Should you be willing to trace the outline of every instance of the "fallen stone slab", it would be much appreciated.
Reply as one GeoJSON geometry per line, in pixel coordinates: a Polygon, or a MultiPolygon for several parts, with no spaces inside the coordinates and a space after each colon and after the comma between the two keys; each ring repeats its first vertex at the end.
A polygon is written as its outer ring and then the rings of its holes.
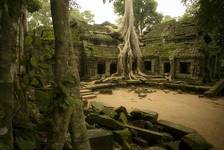
{"type": "Polygon", "coordinates": [[[197,133],[190,133],[192,134],[185,135],[181,140],[179,148],[181,149],[192,150],[208,150],[212,148],[212,145],[207,142],[202,136],[197,133]]]}
{"type": "Polygon", "coordinates": [[[134,144],[135,143],[139,145],[144,147],[148,146],[148,142],[145,140],[139,137],[133,137],[134,144]]]}
{"type": "Polygon", "coordinates": [[[127,150],[131,149],[131,146],[128,144],[132,142],[132,133],[126,128],[122,130],[116,130],[112,133],[114,133],[114,137],[115,141],[117,141],[122,147],[122,149],[127,150]]]}
{"type": "Polygon", "coordinates": [[[125,128],[124,124],[123,124],[116,120],[109,117],[110,116],[105,115],[101,115],[92,113],[93,114],[88,115],[86,119],[88,123],[93,124],[97,124],[104,127],[114,130],[118,130],[123,129],[125,128]]]}
{"type": "Polygon", "coordinates": [[[117,113],[112,107],[109,107],[105,106],[100,112],[100,114],[104,114],[112,118],[116,118],[114,117],[118,114],[117,113]]]}
{"type": "Polygon", "coordinates": [[[106,107],[102,104],[104,103],[93,101],[91,102],[90,103],[90,108],[95,112],[99,112],[101,111],[106,107]]]}
{"type": "Polygon", "coordinates": [[[125,113],[123,112],[122,111],[119,115],[118,119],[117,120],[125,124],[128,124],[128,119],[125,113]]]}
{"type": "Polygon", "coordinates": [[[92,150],[113,150],[113,143],[114,145],[113,137],[113,133],[110,131],[102,129],[90,129],[92,130],[88,130],[88,135],[90,143],[91,149],[92,150]]]}
{"type": "Polygon", "coordinates": [[[166,144],[166,146],[167,150],[179,150],[179,146],[181,141],[173,141],[166,144]]]}
{"type": "Polygon", "coordinates": [[[129,122],[134,126],[141,128],[148,129],[152,130],[154,126],[150,121],[140,120],[136,120],[129,122]]]}
{"type": "Polygon", "coordinates": [[[146,129],[140,128],[130,125],[126,125],[124,126],[130,129],[130,130],[134,130],[137,134],[140,137],[146,140],[151,143],[158,143],[172,140],[173,138],[170,134],[166,133],[162,133],[146,129]]]}
{"type": "Polygon", "coordinates": [[[160,120],[156,122],[158,123],[157,124],[161,126],[162,126],[164,131],[170,133],[174,138],[179,139],[186,135],[191,133],[195,133],[196,131],[196,130],[189,128],[179,124],[164,120],[160,120]]]}
{"type": "Polygon", "coordinates": [[[153,122],[156,122],[158,118],[158,113],[156,112],[150,111],[148,110],[144,111],[136,109],[134,110],[130,113],[133,120],[145,120],[153,122]]]}

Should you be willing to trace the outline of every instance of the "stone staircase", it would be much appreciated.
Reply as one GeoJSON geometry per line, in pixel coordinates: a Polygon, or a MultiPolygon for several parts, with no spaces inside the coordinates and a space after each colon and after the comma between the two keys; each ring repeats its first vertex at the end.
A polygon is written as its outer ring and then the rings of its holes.
{"type": "Polygon", "coordinates": [[[92,99],[97,97],[97,93],[92,91],[92,90],[85,88],[86,87],[81,87],[80,90],[80,95],[83,100],[85,100],[92,99]]]}

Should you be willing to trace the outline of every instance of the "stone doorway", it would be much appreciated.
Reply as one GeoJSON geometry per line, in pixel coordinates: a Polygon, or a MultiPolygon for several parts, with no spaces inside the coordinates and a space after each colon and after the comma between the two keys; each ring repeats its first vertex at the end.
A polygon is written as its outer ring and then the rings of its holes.
{"type": "Polygon", "coordinates": [[[117,64],[115,63],[111,63],[110,66],[110,74],[113,74],[117,72],[117,64]]]}
{"type": "Polygon", "coordinates": [[[144,65],[145,71],[152,71],[152,62],[147,60],[145,62],[144,60],[144,65]]]}
{"type": "Polygon", "coordinates": [[[164,63],[163,68],[164,69],[164,73],[170,73],[170,64],[171,63],[168,62],[164,63]]]}
{"type": "Polygon", "coordinates": [[[97,74],[101,74],[99,75],[105,74],[106,68],[106,67],[105,63],[98,63],[97,66],[97,74]]]}

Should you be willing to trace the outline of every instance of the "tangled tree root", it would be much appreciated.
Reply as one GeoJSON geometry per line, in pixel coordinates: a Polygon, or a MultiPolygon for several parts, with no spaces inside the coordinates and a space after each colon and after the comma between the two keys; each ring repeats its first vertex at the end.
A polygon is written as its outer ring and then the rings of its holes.
{"type": "Polygon", "coordinates": [[[140,49],[140,44],[137,33],[136,34],[134,23],[133,2],[133,0],[125,0],[125,11],[123,19],[121,28],[117,29],[123,39],[123,43],[118,45],[119,52],[118,59],[117,69],[117,73],[116,73],[110,77],[102,80],[102,82],[107,82],[117,80],[117,81],[126,79],[127,80],[146,80],[147,76],[141,71],[142,53],[140,49]]]}

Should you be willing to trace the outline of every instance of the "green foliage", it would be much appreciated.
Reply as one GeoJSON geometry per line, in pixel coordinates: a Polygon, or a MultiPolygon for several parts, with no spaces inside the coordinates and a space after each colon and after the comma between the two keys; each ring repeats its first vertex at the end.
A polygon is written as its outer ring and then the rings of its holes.
{"type": "MultiPolygon", "coordinates": [[[[162,21],[162,16],[160,13],[156,12],[157,5],[158,5],[156,1],[154,0],[133,0],[134,11],[135,19],[135,24],[141,34],[142,32],[142,31],[148,27],[151,27],[152,25],[160,23],[161,19],[162,21]]],[[[123,15],[124,13],[124,0],[115,0],[114,4],[115,12],[120,15],[123,15]]]]}
{"type": "Polygon", "coordinates": [[[34,67],[38,67],[38,59],[36,57],[32,57],[30,61],[31,65],[34,67]]]}
{"type": "Polygon", "coordinates": [[[76,20],[85,21],[85,22],[90,24],[94,24],[94,15],[90,12],[92,11],[85,10],[87,11],[80,12],[78,8],[72,8],[70,11],[70,20],[76,20]]]}
{"type": "Polygon", "coordinates": [[[24,42],[25,40],[25,45],[27,46],[31,46],[33,40],[31,36],[26,36],[24,42]]]}
{"type": "Polygon", "coordinates": [[[16,143],[19,148],[19,150],[34,150],[36,148],[36,144],[32,141],[23,139],[24,138],[19,137],[17,138],[16,139],[16,143]]]}
{"type": "Polygon", "coordinates": [[[29,30],[31,30],[35,29],[40,26],[51,26],[52,22],[51,19],[50,4],[49,0],[39,0],[39,2],[41,6],[41,8],[39,10],[32,13],[29,13],[28,19],[29,17],[28,22],[29,30]]]}

